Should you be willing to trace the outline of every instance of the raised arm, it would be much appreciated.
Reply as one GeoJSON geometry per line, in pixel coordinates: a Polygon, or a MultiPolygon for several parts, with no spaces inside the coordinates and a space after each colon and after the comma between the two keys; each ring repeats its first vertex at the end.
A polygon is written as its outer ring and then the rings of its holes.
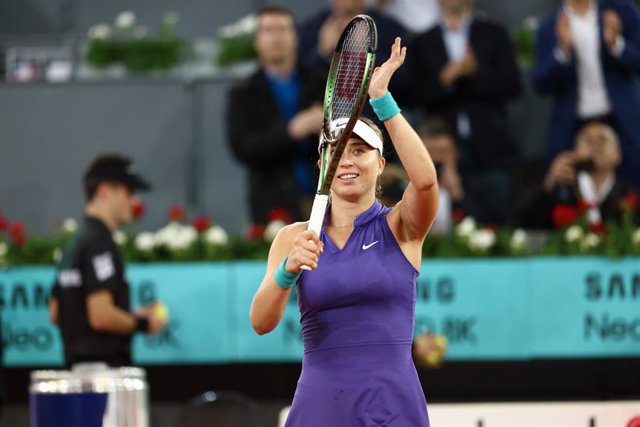
{"type": "MultiPolygon", "coordinates": [[[[420,138],[403,116],[399,113],[385,120],[384,123],[396,151],[409,177],[410,182],[405,191],[401,200],[389,215],[389,223],[399,243],[417,243],[421,245],[435,217],[438,207],[438,188],[435,167],[428,152],[420,138]]],[[[373,104],[387,94],[388,83],[395,72],[404,62],[406,55],[406,47],[402,47],[400,38],[395,39],[389,60],[374,70],[369,89],[369,95],[372,99],[373,104]]]]}

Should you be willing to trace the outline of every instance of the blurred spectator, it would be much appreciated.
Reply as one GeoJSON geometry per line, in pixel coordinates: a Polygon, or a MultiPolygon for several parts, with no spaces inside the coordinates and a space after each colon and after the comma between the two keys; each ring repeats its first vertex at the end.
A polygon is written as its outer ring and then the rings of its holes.
{"type": "Polygon", "coordinates": [[[269,220],[269,213],[274,210],[288,211],[289,221],[307,219],[317,181],[313,166],[317,156],[317,136],[322,126],[323,114],[321,104],[324,92],[325,76],[298,64],[296,55],[297,39],[293,15],[286,9],[275,6],[259,9],[255,45],[260,67],[254,74],[231,90],[228,101],[227,126],[230,147],[236,158],[246,166],[249,172],[249,200],[251,219],[254,224],[266,224],[269,220]]]}
{"type": "Polygon", "coordinates": [[[627,0],[568,0],[541,22],[536,38],[536,62],[532,75],[534,85],[539,92],[553,95],[555,104],[550,119],[547,142],[547,154],[549,159],[570,148],[575,134],[584,124],[594,119],[603,120],[612,126],[619,135],[624,159],[620,172],[621,176],[640,188],[640,121],[637,116],[640,109],[640,17],[637,6],[627,0]]]}
{"type": "Polygon", "coordinates": [[[437,115],[443,117],[454,131],[459,145],[460,157],[459,167],[464,177],[483,180],[485,194],[491,195],[495,204],[481,221],[503,223],[507,216],[510,174],[518,157],[517,147],[508,136],[507,125],[506,100],[519,95],[521,91],[520,75],[516,62],[513,46],[504,28],[473,13],[473,0],[439,0],[442,17],[440,24],[415,39],[412,47],[413,65],[412,85],[417,106],[422,107],[428,115],[437,115]]]}
{"type": "MultiPolygon", "coordinates": [[[[516,208],[517,225],[528,228],[549,229],[568,225],[558,216],[562,209],[572,209],[578,214],[584,212],[589,223],[597,225],[612,221],[620,221],[625,203],[632,207],[637,204],[638,196],[632,187],[616,176],[616,168],[621,163],[622,157],[618,138],[611,126],[598,122],[591,122],[582,128],[577,135],[574,150],[562,152],[556,156],[549,169],[544,182],[524,193],[516,208]]],[[[634,221],[639,223],[638,209],[636,209],[634,221]]]]}
{"type": "MultiPolygon", "coordinates": [[[[439,209],[433,225],[430,231],[442,234],[449,232],[455,220],[467,216],[484,219],[488,216],[486,212],[492,210],[492,196],[486,193],[486,189],[482,183],[477,186],[474,180],[464,181],[458,169],[459,152],[456,146],[455,137],[444,120],[436,118],[432,118],[418,126],[417,131],[430,154],[437,171],[439,188],[439,209]]],[[[408,183],[408,177],[402,167],[394,163],[387,163],[382,177],[383,187],[383,202],[388,205],[395,205],[399,200],[405,187],[408,183]]]]}
{"type": "MultiPolygon", "coordinates": [[[[388,58],[391,47],[396,37],[406,38],[406,30],[395,20],[374,9],[366,9],[365,0],[329,0],[330,7],[313,16],[299,26],[300,42],[298,50],[301,61],[308,66],[321,69],[326,73],[339,38],[347,23],[356,15],[366,13],[375,21],[378,35],[378,46],[376,58],[376,65],[382,65],[388,58]]],[[[397,77],[392,80],[390,90],[398,103],[402,105],[406,104],[409,86],[409,67],[402,67],[396,73],[397,77]]],[[[365,107],[365,115],[374,118],[367,103],[365,107]]]]}
{"type": "Polygon", "coordinates": [[[367,4],[380,9],[384,14],[393,18],[403,25],[407,30],[413,34],[418,34],[427,31],[437,23],[439,18],[439,9],[438,0],[376,0],[367,2],[367,4]]]}

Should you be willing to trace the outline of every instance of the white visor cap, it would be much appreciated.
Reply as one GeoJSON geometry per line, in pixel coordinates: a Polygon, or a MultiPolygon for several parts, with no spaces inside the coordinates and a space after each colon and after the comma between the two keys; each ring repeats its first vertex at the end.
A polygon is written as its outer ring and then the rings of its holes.
{"type": "MultiPolygon", "coordinates": [[[[354,134],[372,147],[378,150],[381,156],[383,155],[383,142],[377,133],[362,120],[358,119],[352,132],[354,134]]],[[[334,135],[338,135],[346,126],[348,122],[348,118],[341,118],[331,121],[331,130],[334,135]]],[[[319,151],[321,150],[322,136],[320,139],[319,151]]]]}

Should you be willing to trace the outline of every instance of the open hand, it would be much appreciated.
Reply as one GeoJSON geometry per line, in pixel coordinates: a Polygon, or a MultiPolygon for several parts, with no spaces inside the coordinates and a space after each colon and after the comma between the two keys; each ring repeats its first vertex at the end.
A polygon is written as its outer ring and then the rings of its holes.
{"type": "Polygon", "coordinates": [[[372,75],[368,91],[369,96],[373,99],[381,97],[387,93],[390,80],[395,72],[404,62],[406,55],[406,47],[401,47],[401,38],[397,36],[391,48],[391,54],[388,60],[379,67],[375,68],[372,75]]]}
{"type": "Polygon", "coordinates": [[[617,41],[618,36],[622,30],[622,24],[619,15],[615,11],[611,10],[607,10],[602,13],[603,27],[603,37],[609,49],[613,49],[617,41]]]}
{"type": "Polygon", "coordinates": [[[568,17],[565,12],[561,12],[558,16],[556,22],[556,27],[555,29],[559,47],[566,55],[570,54],[573,47],[573,40],[572,36],[568,17]]]}

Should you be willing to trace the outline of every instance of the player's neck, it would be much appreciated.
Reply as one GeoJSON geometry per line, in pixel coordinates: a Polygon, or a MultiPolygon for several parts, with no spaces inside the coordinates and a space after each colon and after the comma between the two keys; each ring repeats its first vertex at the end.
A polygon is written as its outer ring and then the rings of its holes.
{"type": "Polygon", "coordinates": [[[118,227],[117,222],[112,218],[108,214],[104,208],[98,204],[94,202],[95,203],[90,203],[86,206],[85,211],[86,215],[97,219],[104,223],[110,231],[115,231],[118,227]]]}
{"type": "Polygon", "coordinates": [[[356,217],[371,207],[375,202],[375,194],[374,196],[356,201],[352,201],[334,198],[332,198],[332,203],[331,212],[328,224],[336,228],[344,228],[354,224],[356,217]]]}

